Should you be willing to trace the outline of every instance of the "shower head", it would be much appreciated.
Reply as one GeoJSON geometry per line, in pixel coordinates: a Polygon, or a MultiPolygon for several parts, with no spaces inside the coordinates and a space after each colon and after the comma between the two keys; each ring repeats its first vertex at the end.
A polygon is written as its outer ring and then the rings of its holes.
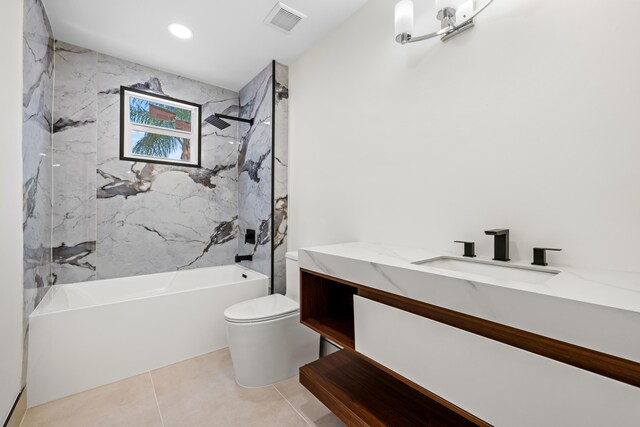
{"type": "Polygon", "coordinates": [[[255,119],[247,119],[231,116],[216,113],[204,119],[204,121],[216,127],[221,130],[223,130],[231,125],[223,119],[231,120],[236,121],[247,123],[250,125],[253,125],[255,119]]]}
{"type": "Polygon", "coordinates": [[[210,116],[204,119],[204,121],[216,127],[221,130],[222,130],[230,126],[231,125],[227,122],[221,119],[215,115],[210,115],[210,116]]]}

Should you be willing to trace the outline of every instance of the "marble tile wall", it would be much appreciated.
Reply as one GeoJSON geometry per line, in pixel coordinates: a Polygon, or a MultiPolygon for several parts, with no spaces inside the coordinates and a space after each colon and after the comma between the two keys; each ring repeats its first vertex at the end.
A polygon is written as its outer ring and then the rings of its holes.
{"type": "Polygon", "coordinates": [[[238,114],[238,93],[156,70],[85,49],[59,42],[56,46],[56,60],[61,66],[56,71],[54,130],[54,176],[53,269],[57,284],[227,264],[232,263],[237,249],[238,219],[237,139],[238,129],[235,122],[223,132],[204,122],[202,129],[202,169],[169,166],[119,160],[119,88],[123,85],[203,104],[203,118],[213,113],[238,114]]]}
{"type": "Polygon", "coordinates": [[[240,254],[253,254],[253,261],[244,263],[249,267],[272,277],[274,292],[284,294],[286,290],[286,280],[285,259],[288,216],[288,67],[274,61],[261,72],[240,91],[240,117],[256,119],[253,126],[240,124],[241,143],[239,150],[239,222],[241,237],[238,243],[240,254]],[[244,237],[247,228],[256,229],[257,240],[255,245],[245,244],[244,237]]]}
{"type": "Polygon", "coordinates": [[[48,286],[54,281],[51,275],[51,232],[52,210],[51,200],[52,188],[52,167],[51,142],[52,120],[54,52],[54,42],[50,24],[44,8],[40,0],[24,0],[23,42],[23,188],[24,288],[24,304],[25,328],[29,315],[45,294],[48,286]]]}
{"type": "Polygon", "coordinates": [[[288,148],[289,94],[288,67],[276,62],[274,75],[275,87],[275,104],[273,125],[275,129],[274,136],[274,192],[273,196],[274,212],[273,258],[274,262],[273,280],[275,292],[284,294],[286,290],[285,254],[287,249],[288,215],[288,148]]]}
{"type": "Polygon", "coordinates": [[[238,242],[238,253],[243,254],[253,254],[253,261],[242,264],[271,277],[272,237],[271,221],[272,217],[272,141],[273,87],[273,66],[270,64],[240,90],[240,116],[244,118],[254,118],[254,125],[240,124],[240,143],[238,155],[238,219],[241,236],[238,242]],[[256,244],[245,243],[245,234],[247,229],[256,229],[256,244]]]}
{"type": "Polygon", "coordinates": [[[235,252],[255,255],[249,267],[269,275],[274,250],[274,285],[277,292],[284,292],[284,258],[287,224],[287,193],[286,189],[288,92],[286,67],[278,64],[268,66],[238,93],[155,70],[62,42],[53,43],[44,8],[34,0],[25,2],[25,18],[31,25],[40,22],[40,28],[25,29],[25,296],[31,312],[48,285],[127,276],[232,263],[235,252]],[[204,104],[203,118],[215,112],[256,118],[254,126],[233,124],[223,131],[203,123],[202,169],[119,161],[119,88],[121,84],[204,104]],[[274,69],[276,102],[276,158],[272,159],[274,69]],[[257,229],[256,245],[244,244],[244,231],[248,228],[257,229]],[[54,57],[56,65],[55,89],[53,78],[54,57]],[[272,207],[275,213],[272,230],[272,207]]]}
{"type": "Polygon", "coordinates": [[[57,284],[92,280],[96,278],[96,185],[97,95],[97,56],[94,52],[57,41],[55,46],[56,74],[54,85],[54,103],[53,147],[54,179],[52,237],[53,257],[52,272],[57,284]]]}

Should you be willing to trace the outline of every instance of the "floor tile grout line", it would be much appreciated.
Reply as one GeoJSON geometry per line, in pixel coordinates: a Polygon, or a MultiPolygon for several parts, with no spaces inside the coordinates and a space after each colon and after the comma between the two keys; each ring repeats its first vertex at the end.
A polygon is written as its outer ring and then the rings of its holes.
{"type": "Polygon", "coordinates": [[[275,384],[272,384],[272,386],[276,391],[291,407],[303,420],[307,425],[312,426],[312,425],[303,414],[298,411],[294,406],[280,391],[276,386],[275,384]]]}
{"type": "Polygon", "coordinates": [[[155,385],[151,371],[148,371],[149,376],[151,381],[153,392],[160,418],[162,427],[165,427],[162,412],[160,408],[158,399],[155,387],[155,385]]]}

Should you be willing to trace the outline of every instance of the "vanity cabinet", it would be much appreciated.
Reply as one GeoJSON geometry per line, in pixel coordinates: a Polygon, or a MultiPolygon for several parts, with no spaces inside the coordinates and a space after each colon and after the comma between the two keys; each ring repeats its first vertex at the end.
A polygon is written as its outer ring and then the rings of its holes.
{"type": "Polygon", "coordinates": [[[355,302],[359,293],[367,294],[367,288],[332,277],[301,269],[300,274],[300,322],[344,348],[339,351],[300,368],[300,382],[349,426],[489,426],[491,425],[406,378],[356,351],[355,336],[355,302]]]}
{"type": "Polygon", "coordinates": [[[640,389],[636,387],[571,366],[377,302],[355,296],[355,350],[486,421],[497,426],[640,426],[640,389]]]}
{"type": "Polygon", "coordinates": [[[634,362],[623,361],[633,372],[616,372],[618,359],[589,350],[553,341],[528,333],[437,308],[427,304],[307,270],[301,270],[301,322],[344,347],[342,351],[300,368],[300,381],[348,425],[411,425],[582,426],[640,426],[640,388],[633,384],[636,378],[634,362]],[[591,355],[598,363],[577,360],[591,355]]]}

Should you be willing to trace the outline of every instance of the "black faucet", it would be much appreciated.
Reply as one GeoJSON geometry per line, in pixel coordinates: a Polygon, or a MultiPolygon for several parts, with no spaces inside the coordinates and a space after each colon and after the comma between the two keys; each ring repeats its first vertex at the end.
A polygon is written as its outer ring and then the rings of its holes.
{"type": "Polygon", "coordinates": [[[494,236],[494,256],[493,260],[500,261],[510,261],[509,254],[509,229],[493,229],[485,231],[485,234],[494,236]]]}
{"type": "Polygon", "coordinates": [[[460,243],[464,244],[464,252],[463,256],[466,257],[476,257],[475,252],[475,242],[463,241],[453,241],[456,243],[460,243]]]}
{"type": "Polygon", "coordinates": [[[544,248],[536,247],[534,248],[533,249],[533,260],[532,265],[542,266],[546,266],[548,265],[546,261],[546,251],[561,251],[561,249],[551,248],[544,248]]]}
{"type": "Polygon", "coordinates": [[[252,255],[240,255],[236,254],[235,257],[235,262],[238,263],[242,261],[252,261],[252,255]]]}

